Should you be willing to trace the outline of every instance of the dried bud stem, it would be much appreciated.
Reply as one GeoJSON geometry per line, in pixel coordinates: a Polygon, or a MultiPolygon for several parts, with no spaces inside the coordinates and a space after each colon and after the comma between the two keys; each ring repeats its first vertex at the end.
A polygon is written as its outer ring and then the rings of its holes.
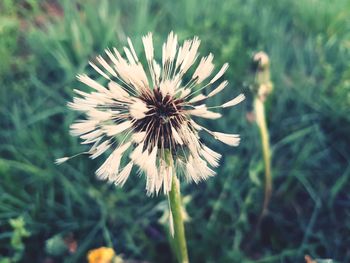
{"type": "Polygon", "coordinates": [[[269,138],[269,133],[268,128],[266,122],[265,110],[264,103],[268,95],[271,93],[273,85],[270,79],[269,60],[268,56],[263,52],[259,52],[255,54],[253,59],[256,64],[257,62],[257,70],[255,74],[255,78],[254,89],[255,93],[254,104],[254,108],[256,119],[257,124],[259,128],[262,146],[262,150],[264,162],[265,174],[265,193],[263,207],[262,212],[262,216],[266,214],[271,196],[272,190],[271,158],[269,138]]]}

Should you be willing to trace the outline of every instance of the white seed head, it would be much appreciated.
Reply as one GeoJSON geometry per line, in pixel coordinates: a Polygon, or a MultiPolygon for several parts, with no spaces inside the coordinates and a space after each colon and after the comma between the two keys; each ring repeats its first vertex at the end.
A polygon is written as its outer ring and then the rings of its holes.
{"type": "MultiPolygon", "coordinates": [[[[210,54],[204,58],[200,58],[192,76],[184,76],[197,61],[200,42],[198,36],[179,45],[177,35],[171,32],[162,47],[162,59],[160,63],[155,60],[152,34],[148,33],[142,39],[147,65],[142,65],[138,57],[131,39],[127,37],[127,46],[123,48],[125,57],[115,48],[105,50],[106,56],[98,56],[90,65],[95,71],[105,79],[105,84],[100,83],[85,74],[77,75],[78,80],[91,88],[91,92],[86,92],[75,89],[77,96],[67,105],[73,110],[81,112],[83,117],[70,126],[71,134],[82,138],[82,144],[93,144],[87,153],[93,159],[109,151],[109,155],[96,172],[97,177],[120,186],[125,184],[134,167],[146,177],[146,190],[149,195],[161,193],[168,194],[171,189],[173,177],[183,175],[187,181],[199,182],[215,175],[213,168],[219,166],[220,155],[203,144],[200,139],[200,132],[206,131],[216,139],[231,146],[238,146],[240,139],[238,135],[211,131],[196,123],[193,118],[219,119],[222,113],[210,110],[230,107],[240,103],[244,98],[243,94],[221,105],[209,107],[204,103],[207,99],[219,93],[227,86],[228,82],[224,80],[220,85],[213,84],[223,76],[228,67],[227,63],[223,65],[213,78],[209,79],[214,70],[214,56],[210,54]],[[204,88],[209,89],[207,95],[200,93],[204,88]],[[144,69],[148,66],[148,72],[144,69]]],[[[72,157],[64,157],[56,160],[59,165],[72,157]]]]}

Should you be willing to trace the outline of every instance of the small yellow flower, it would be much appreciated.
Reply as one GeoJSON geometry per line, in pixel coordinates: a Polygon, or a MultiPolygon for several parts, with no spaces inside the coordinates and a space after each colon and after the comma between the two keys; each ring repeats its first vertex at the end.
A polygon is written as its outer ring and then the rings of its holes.
{"type": "Polygon", "coordinates": [[[115,255],[114,249],[105,247],[99,247],[101,248],[94,249],[89,251],[88,254],[87,258],[89,263],[112,263],[113,258],[115,255]]]}

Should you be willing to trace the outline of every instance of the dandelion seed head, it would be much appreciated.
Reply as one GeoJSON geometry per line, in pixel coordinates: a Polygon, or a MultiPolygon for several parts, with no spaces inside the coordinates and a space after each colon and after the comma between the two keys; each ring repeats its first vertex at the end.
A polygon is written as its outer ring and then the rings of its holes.
{"type": "MultiPolygon", "coordinates": [[[[79,81],[92,88],[90,93],[75,90],[77,96],[67,105],[73,110],[81,112],[85,116],[71,125],[71,135],[83,138],[83,144],[93,144],[88,152],[93,160],[107,151],[111,151],[110,155],[96,172],[97,177],[121,186],[126,182],[134,166],[138,168],[139,173],[144,174],[146,178],[146,189],[148,194],[158,194],[163,188],[163,193],[167,194],[171,189],[172,176],[183,174],[187,181],[199,182],[215,175],[213,168],[218,167],[221,155],[204,145],[200,137],[200,133],[206,132],[219,141],[231,146],[238,146],[240,140],[238,135],[212,131],[196,123],[192,118],[221,119],[221,113],[212,110],[231,107],[239,103],[244,99],[244,95],[240,95],[219,106],[208,107],[205,103],[207,99],[219,93],[228,85],[227,81],[216,84],[228,68],[227,62],[215,74],[214,58],[213,53],[201,58],[192,76],[185,77],[187,71],[197,60],[200,41],[196,36],[191,40],[187,40],[179,47],[177,35],[171,32],[162,47],[162,59],[161,64],[155,60],[152,36],[151,32],[142,38],[147,65],[142,65],[130,38],[127,40],[128,46],[123,48],[125,57],[115,48],[105,50],[107,57],[98,56],[95,61],[89,63],[96,72],[105,79],[105,85],[84,74],[77,76],[79,81]],[[203,89],[208,89],[208,95],[200,93],[203,89]],[[178,169],[182,170],[176,173],[178,169]]],[[[66,159],[57,160],[58,164],[66,159]]]]}

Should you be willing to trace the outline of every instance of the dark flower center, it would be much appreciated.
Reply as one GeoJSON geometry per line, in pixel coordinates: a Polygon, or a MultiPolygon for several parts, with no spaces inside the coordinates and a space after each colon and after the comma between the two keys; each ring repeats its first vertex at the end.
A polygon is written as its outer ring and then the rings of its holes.
{"type": "Polygon", "coordinates": [[[153,148],[156,144],[159,148],[170,148],[174,149],[175,143],[174,138],[172,138],[172,133],[171,128],[178,130],[183,122],[185,121],[185,116],[181,114],[182,108],[181,104],[183,100],[175,98],[169,95],[163,95],[158,88],[154,88],[152,96],[144,96],[140,97],[146,104],[150,110],[147,112],[145,117],[141,119],[135,121],[134,125],[134,129],[138,132],[145,132],[147,133],[145,141],[145,145],[152,145],[153,148]]]}

